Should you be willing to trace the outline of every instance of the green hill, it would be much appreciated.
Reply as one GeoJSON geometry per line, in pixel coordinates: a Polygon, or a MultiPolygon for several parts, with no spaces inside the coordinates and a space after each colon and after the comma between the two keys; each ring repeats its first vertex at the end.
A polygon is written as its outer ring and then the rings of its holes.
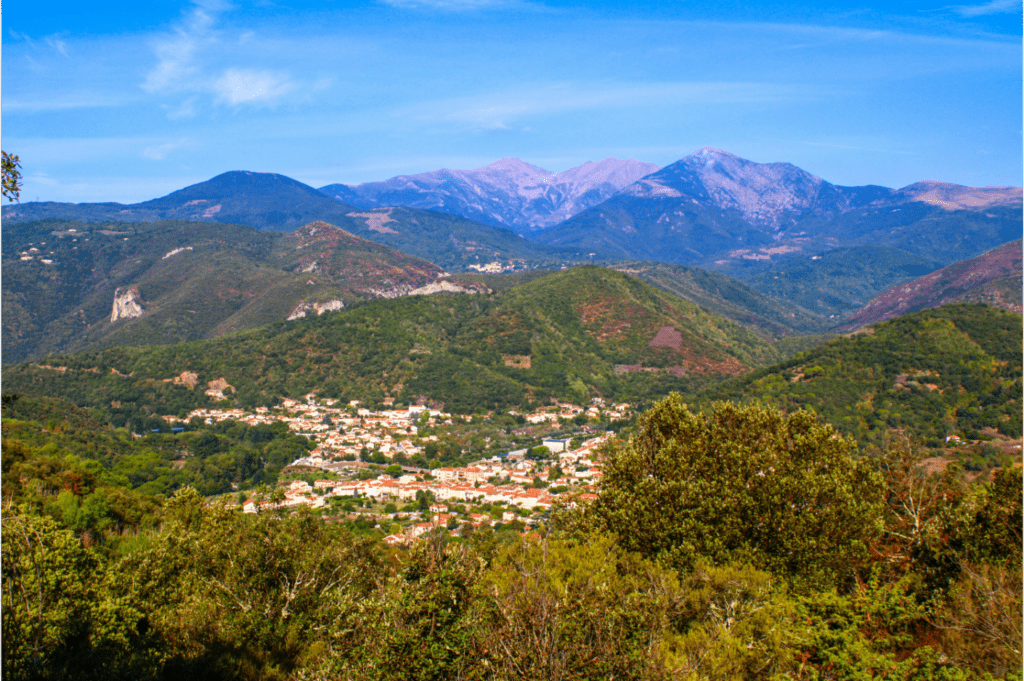
{"type": "Polygon", "coordinates": [[[109,409],[112,402],[123,403],[122,409],[172,414],[211,402],[204,392],[207,382],[224,378],[241,404],[254,405],[314,391],[325,396],[377,401],[389,395],[403,402],[424,396],[461,412],[548,402],[550,397],[582,403],[594,396],[640,399],[677,390],[693,391],[723,376],[736,375],[779,358],[774,347],[747,329],[626,275],[603,268],[581,267],[550,275],[504,292],[467,296],[418,296],[362,303],[333,314],[273,324],[220,339],[149,348],[117,347],[7,367],[3,375],[5,391],[63,396],[79,405],[109,409]],[[195,388],[171,380],[185,372],[196,373],[195,388]]]}
{"type": "Polygon", "coordinates": [[[729,276],[700,268],[651,262],[629,261],[608,265],[614,269],[640,278],[655,286],[700,306],[709,311],[726,317],[744,325],[767,338],[773,338],[821,332],[831,325],[826,317],[780,297],[771,297],[729,276]]]}
{"type": "Polygon", "coordinates": [[[839,429],[863,441],[881,439],[891,428],[905,428],[916,438],[938,444],[951,434],[974,439],[997,432],[1013,438],[1021,437],[1022,351],[1022,318],[1018,314],[980,304],[956,304],[911,314],[875,325],[859,333],[833,340],[779,363],[705,392],[703,399],[761,400],[788,407],[811,407],[839,429]]]}

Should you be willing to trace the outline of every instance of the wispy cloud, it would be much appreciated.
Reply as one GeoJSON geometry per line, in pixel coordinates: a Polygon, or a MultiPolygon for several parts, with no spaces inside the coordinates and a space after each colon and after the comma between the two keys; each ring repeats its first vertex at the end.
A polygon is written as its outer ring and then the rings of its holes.
{"type": "Polygon", "coordinates": [[[50,36],[45,39],[48,45],[65,57],[69,56],[66,43],[62,40],[54,36],[50,36]]]}
{"type": "Polygon", "coordinates": [[[35,113],[47,111],[58,111],[71,109],[109,107],[120,106],[131,100],[127,97],[114,95],[86,92],[82,93],[59,94],[43,97],[28,97],[10,96],[5,98],[3,104],[4,109],[9,112],[26,113],[35,113]]]}
{"type": "MultiPolygon", "coordinates": [[[[248,104],[270,104],[296,89],[297,85],[285,71],[236,66],[223,67],[214,63],[223,60],[224,49],[229,41],[217,27],[219,15],[232,7],[228,4],[214,0],[202,0],[174,27],[173,32],[154,41],[151,48],[158,61],[147,75],[141,87],[149,93],[161,95],[179,95],[183,93],[200,93],[212,95],[214,102],[236,106],[248,104]]],[[[195,114],[195,97],[169,108],[168,118],[190,117],[195,114]]],[[[247,31],[234,41],[235,46],[253,42],[253,32],[247,31]]]]}
{"type": "Polygon", "coordinates": [[[196,61],[197,55],[204,43],[213,43],[216,39],[212,30],[215,18],[211,12],[201,7],[195,7],[174,30],[172,35],[162,37],[154,41],[152,47],[157,60],[155,67],[148,73],[142,86],[144,90],[153,93],[173,93],[185,88],[198,76],[199,67],[196,61]]]}
{"type": "Polygon", "coordinates": [[[192,97],[173,107],[165,104],[163,108],[168,111],[167,116],[170,120],[174,120],[195,117],[195,108],[196,98],[192,97]]]}
{"type": "Polygon", "coordinates": [[[142,152],[142,156],[147,159],[160,161],[164,160],[169,153],[177,149],[181,148],[190,144],[190,140],[186,138],[167,142],[160,144],[145,147],[142,152]]]}
{"type": "Polygon", "coordinates": [[[287,74],[263,70],[231,68],[213,82],[218,101],[223,101],[233,105],[273,101],[287,94],[295,89],[295,84],[289,81],[287,74]]]}
{"type": "Polygon", "coordinates": [[[978,5],[956,5],[947,7],[960,15],[969,18],[995,14],[1016,13],[1020,13],[1022,6],[1021,0],[992,0],[989,2],[978,5]]]}

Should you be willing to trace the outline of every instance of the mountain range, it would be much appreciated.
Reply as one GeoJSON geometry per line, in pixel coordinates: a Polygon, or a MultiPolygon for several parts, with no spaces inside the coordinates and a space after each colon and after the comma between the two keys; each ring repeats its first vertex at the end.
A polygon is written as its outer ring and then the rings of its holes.
{"type": "Polygon", "coordinates": [[[508,268],[535,268],[589,260],[589,256],[570,250],[533,243],[507,229],[484,224],[450,214],[404,207],[392,207],[369,210],[341,203],[307,185],[279,174],[231,171],[150,201],[127,205],[115,203],[74,204],[47,202],[33,202],[3,207],[4,223],[15,225],[46,219],[136,223],[163,220],[182,220],[243,225],[262,230],[291,231],[315,221],[326,222],[361,237],[427,260],[449,270],[460,271],[498,261],[508,268]]]}
{"type": "Polygon", "coordinates": [[[490,225],[509,228],[523,234],[551,227],[609,198],[621,189],[658,170],[659,166],[634,160],[605,159],[599,162],[588,162],[560,173],[549,171],[514,158],[507,158],[474,170],[439,170],[420,174],[399,176],[383,181],[354,185],[334,184],[321,187],[320,191],[345,203],[364,208],[387,206],[404,206],[450,213],[490,225]]]}
{"type": "Polygon", "coordinates": [[[620,257],[702,266],[745,278],[747,272],[761,272],[796,255],[808,256],[836,248],[869,245],[892,247],[945,264],[974,255],[1021,236],[1021,188],[972,188],[925,182],[896,190],[878,186],[846,187],[833,185],[788,163],[755,163],[716,149],[705,148],[622,189],[611,198],[538,235],[540,243],[616,254],[620,257]]]}
{"type": "Polygon", "coordinates": [[[630,183],[630,179],[654,169],[654,165],[608,159],[555,174],[511,158],[471,171],[438,171],[357,186],[327,185],[332,196],[279,174],[232,171],[151,201],[131,205],[31,203],[4,207],[4,221],[19,222],[49,218],[133,221],[171,219],[217,221],[288,232],[317,219],[453,270],[490,265],[505,270],[516,260],[522,268],[606,259],[646,260],[705,267],[747,280],[779,264],[841,248],[872,246],[898,249],[940,266],[975,255],[1020,237],[1021,189],[1010,187],[975,188],[924,181],[897,190],[878,186],[846,187],[831,184],[788,163],[756,163],[716,149],[706,148],[630,183]],[[475,220],[532,227],[570,213],[623,185],[608,198],[525,240],[505,228],[475,220]]]}
{"type": "MultiPolygon", "coordinates": [[[[336,311],[362,300],[434,293],[473,293],[509,289],[548,274],[553,270],[530,270],[517,273],[449,273],[435,264],[368,240],[323,222],[312,222],[291,233],[220,223],[169,220],[131,223],[46,220],[16,224],[3,241],[3,363],[34,359],[45,354],[116,345],[150,345],[211,338],[273,322],[336,311]]],[[[827,325],[826,319],[783,301],[773,299],[728,276],[696,268],[632,262],[617,267],[709,311],[741,323],[768,340],[819,331],[827,325]]]]}
{"type": "MultiPolygon", "coordinates": [[[[511,158],[471,171],[438,171],[356,186],[330,185],[321,191],[280,174],[232,171],[153,200],[130,205],[30,203],[4,207],[5,302],[12,301],[4,320],[5,340],[21,350],[7,358],[72,347],[76,333],[89,343],[110,342],[81,331],[105,317],[112,297],[130,295],[145,301],[157,279],[142,272],[174,248],[186,248],[199,233],[186,225],[207,224],[199,241],[213,243],[235,259],[232,267],[216,265],[216,277],[246,271],[229,290],[248,291],[256,280],[262,293],[252,300],[277,300],[264,314],[235,316],[249,304],[208,316],[213,323],[195,337],[205,337],[287,316],[296,305],[368,297],[332,275],[324,290],[304,299],[301,267],[267,257],[284,243],[279,235],[318,222],[394,251],[396,256],[420,258],[439,272],[500,272],[556,269],[586,263],[603,263],[618,267],[758,330],[767,337],[822,331],[839,324],[883,291],[1021,237],[1021,188],[975,188],[925,181],[901,188],[836,186],[788,163],[757,163],[708,147],[664,168],[629,160],[606,159],[556,174],[511,158]],[[88,249],[82,240],[49,267],[26,251],[52,234],[93,225],[88,249]],[[131,248],[105,249],[99,265],[53,275],[118,232],[127,234],[131,248]],[[286,272],[298,288],[286,295],[263,280],[272,269],[274,282],[286,272]],[[562,218],[609,193],[608,197],[544,231],[526,231],[562,218]],[[107,276],[107,289],[90,284],[93,270],[132,276],[107,276]],[[68,314],[86,315],[57,333],[50,324],[68,314]],[[733,278],[713,280],[686,267],[713,270],[733,278]],[[153,232],[143,224],[172,220],[153,232]],[[517,225],[530,239],[497,224],[517,225]],[[373,204],[407,202],[414,206],[373,204]],[[42,221],[78,221],[63,225],[42,221]]],[[[178,282],[196,293],[221,288],[204,284],[204,264],[178,282]]],[[[351,278],[373,279],[378,266],[358,257],[351,278]]],[[[139,335],[164,343],[191,337],[179,330],[139,335]]],[[[182,310],[196,310],[196,294],[182,298],[182,310]]],[[[405,287],[411,291],[428,282],[422,276],[405,287]]],[[[190,262],[199,253],[186,253],[177,262],[190,262]]],[[[379,290],[393,288],[385,276],[379,290]]]]}

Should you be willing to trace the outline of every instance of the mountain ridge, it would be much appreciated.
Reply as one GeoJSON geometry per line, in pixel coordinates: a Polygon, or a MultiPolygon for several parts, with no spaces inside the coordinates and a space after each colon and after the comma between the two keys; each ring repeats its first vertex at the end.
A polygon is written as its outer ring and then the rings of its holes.
{"type": "Polygon", "coordinates": [[[550,266],[588,260],[587,255],[530,242],[509,230],[441,212],[402,207],[365,210],[340,202],[303,183],[283,175],[245,171],[230,171],[156,199],[129,205],[110,203],[94,204],[26,203],[3,207],[3,220],[18,224],[47,219],[68,219],[89,222],[149,222],[171,219],[240,224],[261,230],[292,231],[308,223],[319,220],[334,225],[355,235],[424,259],[454,271],[468,269],[470,265],[482,266],[497,261],[509,268],[514,260],[520,269],[542,265],[550,266]]]}
{"type": "Polygon", "coordinates": [[[744,327],[625,274],[601,267],[585,266],[554,273],[500,293],[450,297],[416,296],[363,302],[332,314],[276,322],[224,338],[160,346],[107,348],[4,367],[5,390],[66,395],[80,405],[108,404],[146,385],[145,395],[138,396],[156,413],[172,413],[209,403],[201,388],[207,381],[224,378],[242,399],[253,403],[316,391],[325,395],[379,401],[390,395],[404,402],[423,396],[443,402],[461,412],[564,399],[583,404],[595,395],[640,397],[707,382],[716,376],[736,375],[780,357],[773,346],[744,327]],[[199,391],[172,382],[183,370],[197,374],[199,391]]]}
{"type": "Polygon", "coordinates": [[[620,190],[609,199],[536,236],[538,243],[616,253],[617,257],[706,267],[742,278],[750,264],[781,261],[792,255],[871,244],[894,247],[945,264],[962,258],[965,246],[975,254],[1019,237],[1020,188],[970,188],[924,182],[898,190],[879,186],[846,187],[829,183],[789,163],[756,163],[708,146],[620,190]]]}
{"type": "Polygon", "coordinates": [[[631,159],[622,160],[610,158],[597,162],[590,161],[560,173],[549,171],[516,158],[504,158],[485,166],[471,170],[444,169],[411,175],[401,175],[386,180],[355,185],[334,184],[321,187],[320,191],[343,202],[366,208],[397,205],[446,212],[486,223],[511,229],[525,234],[554,225],[607,198],[626,185],[658,169],[657,165],[644,163],[631,159]]]}

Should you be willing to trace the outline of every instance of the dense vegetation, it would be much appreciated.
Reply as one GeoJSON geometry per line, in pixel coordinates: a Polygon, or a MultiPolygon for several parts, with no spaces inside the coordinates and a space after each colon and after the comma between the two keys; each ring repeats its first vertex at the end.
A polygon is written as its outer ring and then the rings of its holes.
{"type": "MultiPolygon", "coordinates": [[[[147,496],[168,497],[181,488],[190,485],[205,495],[225,494],[237,488],[244,490],[276,483],[278,473],[294,460],[307,454],[314,444],[308,439],[290,432],[284,421],[252,426],[228,420],[207,427],[198,420],[180,424],[177,433],[160,417],[125,416],[123,411],[108,413],[97,410],[85,411],[58,399],[26,396],[15,399],[8,398],[3,410],[3,471],[11,476],[3,487],[5,497],[27,495],[33,490],[23,489],[21,480],[45,474],[48,488],[62,489],[64,478],[81,480],[92,492],[117,487],[132,488],[147,496]]],[[[67,500],[42,494],[32,501],[39,508],[67,500]]],[[[97,516],[83,521],[90,527],[103,519],[97,516]]]]}
{"type": "Polygon", "coordinates": [[[955,304],[908,315],[876,325],[860,333],[830,341],[787,360],[710,389],[703,399],[757,399],[788,408],[810,407],[843,432],[863,441],[880,442],[892,428],[903,428],[931,446],[937,446],[953,435],[972,440],[997,434],[1015,439],[1021,437],[1022,351],[1022,320],[1018,314],[980,304],[955,304]]]}
{"type": "MultiPolygon", "coordinates": [[[[675,396],[644,416],[630,439],[612,445],[598,502],[555,511],[547,528],[529,536],[483,529],[459,541],[439,532],[409,548],[388,548],[307,513],[246,515],[186,488],[167,500],[112,482],[89,486],[66,461],[29,448],[13,453],[4,440],[3,678],[472,679],[883,679],[902,680],[1020,678],[1021,468],[1003,468],[970,485],[953,465],[938,477],[923,473],[910,446],[896,446],[855,460],[856,446],[804,411],[784,415],[770,408],[715,405],[713,412],[689,413],[675,396]],[[112,522],[85,527],[67,508],[96,508],[102,490],[112,522]]],[[[82,426],[81,414],[59,424],[70,432],[82,426]]]]}
{"type": "Polygon", "coordinates": [[[746,329],[628,276],[604,268],[580,267],[546,276],[519,287],[491,295],[415,296],[360,304],[322,317],[277,323],[221,339],[150,348],[112,348],[63,357],[3,369],[5,390],[19,393],[61,395],[81,406],[106,409],[114,401],[143,413],[176,415],[211,401],[204,393],[207,382],[223,378],[234,388],[227,393],[241,405],[272,404],[282,397],[300,397],[314,390],[322,396],[378,403],[389,394],[404,403],[425,397],[444,403],[447,410],[465,413],[547,402],[552,397],[580,404],[595,396],[633,400],[668,394],[671,389],[696,390],[716,376],[733,375],[779,358],[773,346],[746,329]],[[170,380],[186,371],[199,375],[194,389],[170,380]],[[529,366],[519,363],[511,358],[529,358],[529,366]]]}
{"type": "Polygon", "coordinates": [[[823,252],[817,255],[782,258],[766,267],[757,263],[742,268],[736,267],[729,272],[765,295],[789,301],[830,319],[834,326],[884,291],[893,286],[911,281],[938,269],[945,263],[928,259],[900,249],[880,246],[861,246],[853,248],[842,248],[823,252]]]}
{"type": "Polygon", "coordinates": [[[640,278],[657,287],[712,312],[733,320],[770,339],[780,337],[819,332],[832,326],[828,319],[819,313],[811,312],[796,303],[794,298],[770,297],[731,277],[700,268],[652,262],[627,261],[608,265],[613,268],[640,278]]]}

